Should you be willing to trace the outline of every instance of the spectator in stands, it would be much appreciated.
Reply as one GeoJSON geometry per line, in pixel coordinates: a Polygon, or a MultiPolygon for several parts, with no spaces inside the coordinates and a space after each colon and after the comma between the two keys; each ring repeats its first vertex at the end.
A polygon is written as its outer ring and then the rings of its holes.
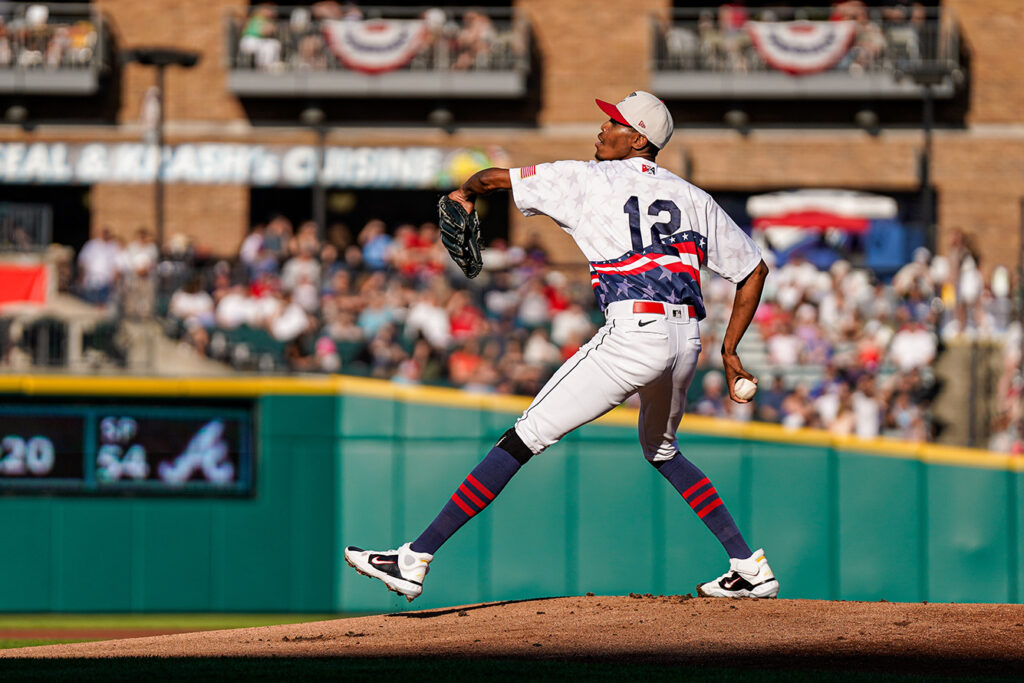
{"type": "Polygon", "coordinates": [[[242,285],[235,285],[221,293],[217,300],[215,311],[215,318],[217,326],[222,329],[231,330],[243,325],[249,325],[255,316],[254,307],[247,294],[246,287],[242,285]]]}
{"type": "Polygon", "coordinates": [[[879,61],[887,46],[886,38],[880,26],[870,19],[869,12],[865,9],[857,13],[857,23],[854,41],[850,54],[852,61],[849,65],[849,71],[851,75],[858,76],[863,75],[879,61]]]}
{"type": "Polygon", "coordinates": [[[794,367],[800,363],[802,350],[804,346],[802,341],[794,332],[794,325],[788,320],[781,320],[774,331],[768,338],[768,351],[770,360],[776,365],[784,367],[794,367]]]}
{"type": "Polygon", "coordinates": [[[306,274],[300,274],[295,285],[291,288],[292,300],[309,314],[314,315],[318,313],[320,305],[320,294],[318,285],[314,282],[311,276],[306,274]]]}
{"type": "Polygon", "coordinates": [[[852,395],[852,408],[854,416],[854,432],[857,437],[868,439],[878,437],[880,433],[881,404],[878,400],[875,377],[869,372],[865,372],[858,378],[856,391],[852,395]]]}
{"type": "Polygon", "coordinates": [[[293,232],[292,222],[282,215],[276,215],[269,221],[263,234],[262,249],[266,251],[276,259],[280,261],[288,256],[288,248],[293,232]]]}
{"type": "Polygon", "coordinates": [[[789,395],[782,401],[782,426],[789,428],[799,428],[806,427],[813,428],[821,426],[819,418],[810,397],[808,386],[804,383],[799,383],[789,395]]]}
{"type": "Polygon", "coordinates": [[[484,66],[487,59],[490,55],[495,35],[493,24],[488,16],[477,10],[467,10],[463,15],[463,26],[455,40],[456,48],[458,55],[453,65],[454,70],[466,70],[471,68],[484,66]]]}
{"type": "Polygon", "coordinates": [[[526,363],[546,367],[557,368],[562,361],[562,355],[558,346],[552,343],[545,328],[539,327],[531,331],[523,350],[523,358],[526,363]]]}
{"type": "Polygon", "coordinates": [[[359,314],[357,321],[359,326],[363,331],[366,338],[374,338],[382,327],[393,324],[397,319],[395,310],[388,306],[384,291],[380,289],[370,289],[366,296],[366,303],[359,314]]]}
{"type": "Polygon", "coordinates": [[[362,261],[366,268],[372,271],[383,271],[389,266],[392,243],[392,238],[386,233],[386,225],[383,221],[375,219],[369,221],[360,232],[357,240],[362,252],[362,261]]]}
{"type": "Polygon", "coordinates": [[[447,349],[452,339],[452,330],[448,310],[440,304],[441,295],[435,287],[419,292],[414,303],[410,307],[405,323],[405,334],[408,339],[415,339],[421,336],[433,350],[443,351],[447,349]]]}
{"type": "Polygon", "coordinates": [[[771,377],[770,382],[765,383],[764,387],[759,389],[755,399],[755,411],[756,419],[766,422],[777,423],[781,421],[782,413],[782,404],[787,394],[784,384],[782,375],[776,374],[771,377]]]}
{"type": "Polygon", "coordinates": [[[468,339],[458,345],[448,358],[448,374],[453,383],[460,387],[473,379],[483,362],[479,352],[479,347],[476,339],[468,339]]]}
{"type": "Polygon", "coordinates": [[[368,347],[370,358],[371,376],[386,379],[391,378],[396,372],[401,363],[407,358],[407,354],[399,342],[396,324],[388,322],[379,327],[373,337],[368,347]]]}
{"type": "Polygon", "coordinates": [[[456,290],[451,295],[447,307],[451,336],[456,342],[469,338],[479,338],[485,330],[484,316],[481,310],[474,305],[467,291],[463,290],[456,290]]]}
{"type": "Polygon", "coordinates": [[[281,42],[277,36],[276,7],[273,3],[261,3],[253,9],[243,29],[238,49],[240,54],[252,59],[255,67],[264,70],[271,70],[277,68],[281,65],[281,42]]]}
{"type": "Polygon", "coordinates": [[[290,254],[294,255],[306,250],[313,254],[319,253],[322,245],[318,234],[320,229],[315,221],[309,220],[301,223],[295,235],[289,242],[289,246],[288,250],[290,254]]]}
{"type": "MultiPolygon", "coordinates": [[[[907,5],[895,4],[890,7],[885,7],[881,9],[883,19],[885,23],[885,34],[888,44],[892,51],[891,58],[897,61],[904,60],[918,61],[920,54],[917,27],[911,20],[912,15],[917,13],[907,5]]],[[[918,14],[918,18],[923,18],[918,14]]]]}
{"type": "Polygon", "coordinates": [[[517,312],[518,325],[531,329],[546,323],[549,318],[549,304],[540,280],[536,277],[531,277],[523,286],[519,294],[519,304],[517,312]]]}
{"type": "Polygon", "coordinates": [[[0,66],[6,67],[11,64],[13,57],[10,40],[7,27],[2,16],[0,16],[0,66]]]}
{"type": "Polygon", "coordinates": [[[551,341],[560,346],[564,346],[572,340],[588,339],[595,330],[592,322],[579,303],[571,302],[568,307],[554,314],[551,320],[551,341]]]}
{"type": "Polygon", "coordinates": [[[258,260],[264,245],[264,238],[265,226],[262,224],[256,224],[252,229],[248,235],[244,238],[239,250],[239,261],[249,268],[251,273],[258,260]]]}
{"type": "Polygon", "coordinates": [[[718,26],[721,38],[721,44],[727,58],[730,69],[737,73],[745,73],[748,69],[748,62],[746,53],[751,44],[750,38],[745,30],[745,25],[748,19],[748,12],[743,0],[724,3],[718,8],[718,26]]]}
{"type": "Polygon", "coordinates": [[[310,317],[294,299],[290,292],[278,290],[272,294],[277,300],[276,313],[269,317],[267,327],[272,336],[279,341],[292,341],[309,331],[313,326],[313,322],[310,317]]]}
{"type": "Polygon", "coordinates": [[[283,288],[290,291],[295,289],[303,278],[311,283],[319,291],[321,276],[321,266],[314,256],[316,252],[313,247],[306,247],[297,252],[295,256],[286,261],[281,271],[281,284],[283,288]]]}
{"type": "Polygon", "coordinates": [[[716,370],[705,373],[701,383],[701,393],[694,407],[694,413],[710,417],[725,417],[727,413],[724,399],[726,395],[724,389],[725,380],[722,373],[716,370]]]}
{"type": "Polygon", "coordinates": [[[289,30],[291,41],[297,47],[293,56],[294,65],[300,69],[323,70],[327,68],[327,59],[323,34],[313,22],[311,8],[301,7],[292,8],[289,18],[289,30]]]}
{"type": "Polygon", "coordinates": [[[190,278],[186,284],[172,294],[169,304],[168,313],[170,317],[179,321],[186,327],[197,325],[201,327],[208,327],[215,324],[213,297],[202,288],[202,277],[197,274],[190,278]]]}
{"type": "Polygon", "coordinates": [[[141,228],[122,253],[122,280],[123,285],[122,300],[125,315],[131,318],[144,319],[152,317],[154,311],[156,290],[155,271],[159,258],[159,251],[150,232],[141,228]]]}
{"type": "Polygon", "coordinates": [[[92,61],[98,36],[94,25],[88,20],[83,19],[78,21],[69,28],[69,34],[68,57],[70,62],[75,65],[80,66],[88,64],[92,61]]]}
{"type": "Polygon", "coordinates": [[[893,338],[889,350],[889,356],[898,369],[907,371],[928,365],[935,359],[937,351],[937,345],[934,335],[928,331],[924,323],[912,320],[901,308],[898,317],[902,318],[902,323],[893,338]]]}
{"type": "Polygon", "coordinates": [[[78,256],[79,278],[79,290],[83,299],[93,304],[106,305],[109,300],[120,275],[119,269],[121,248],[108,227],[104,227],[100,235],[89,240],[84,244],[78,256]]]}

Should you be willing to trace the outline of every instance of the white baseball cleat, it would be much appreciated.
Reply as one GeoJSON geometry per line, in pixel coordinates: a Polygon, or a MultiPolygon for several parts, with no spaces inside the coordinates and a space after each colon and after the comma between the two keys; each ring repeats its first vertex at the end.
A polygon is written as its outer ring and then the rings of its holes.
{"type": "Polygon", "coordinates": [[[779,583],[775,577],[765,557],[763,549],[759,549],[746,559],[730,558],[730,571],[715,580],[696,586],[697,594],[701,597],[761,598],[776,598],[779,591],[779,583]]]}
{"type": "Polygon", "coordinates": [[[353,546],[346,547],[344,554],[346,562],[362,575],[381,580],[390,590],[404,596],[411,602],[421,594],[424,579],[429,570],[429,564],[433,559],[433,555],[426,553],[418,553],[411,550],[409,542],[395,550],[381,551],[364,550],[353,546]]]}

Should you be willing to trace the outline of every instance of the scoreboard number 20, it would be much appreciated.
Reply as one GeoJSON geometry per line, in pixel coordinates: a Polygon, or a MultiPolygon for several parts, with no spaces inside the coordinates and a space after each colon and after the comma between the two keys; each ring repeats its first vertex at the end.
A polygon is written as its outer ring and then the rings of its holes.
{"type": "Polygon", "coordinates": [[[55,451],[53,443],[44,436],[32,436],[27,439],[17,435],[9,435],[0,440],[0,473],[9,476],[45,476],[52,470],[55,463],[55,451]]]}

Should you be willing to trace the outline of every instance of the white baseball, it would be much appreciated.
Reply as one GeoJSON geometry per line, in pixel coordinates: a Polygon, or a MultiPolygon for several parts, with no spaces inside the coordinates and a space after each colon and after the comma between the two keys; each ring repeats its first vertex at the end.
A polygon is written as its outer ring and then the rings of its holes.
{"type": "Polygon", "coordinates": [[[757,383],[742,377],[736,379],[734,387],[734,393],[737,398],[747,400],[753,398],[757,390],[757,383]]]}

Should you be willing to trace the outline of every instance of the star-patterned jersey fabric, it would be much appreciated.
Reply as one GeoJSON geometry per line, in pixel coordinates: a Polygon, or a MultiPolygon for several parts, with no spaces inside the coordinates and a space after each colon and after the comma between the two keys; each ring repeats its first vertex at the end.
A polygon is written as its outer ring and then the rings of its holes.
{"type": "Polygon", "coordinates": [[[636,299],[693,305],[700,319],[705,317],[700,285],[700,268],[704,266],[736,284],[752,272],[762,258],[758,247],[706,192],[648,160],[633,158],[613,161],[560,161],[510,170],[513,197],[518,209],[526,216],[547,215],[571,235],[590,263],[591,284],[602,308],[615,301],[636,299]]]}

